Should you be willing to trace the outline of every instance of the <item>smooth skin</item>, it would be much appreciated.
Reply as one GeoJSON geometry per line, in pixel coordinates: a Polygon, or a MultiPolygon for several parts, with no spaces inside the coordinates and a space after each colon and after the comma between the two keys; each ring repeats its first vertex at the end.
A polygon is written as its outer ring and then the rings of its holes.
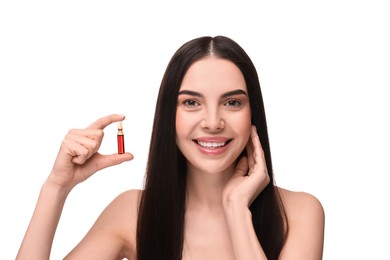
{"type": "MultiPolygon", "coordinates": [[[[183,248],[183,259],[193,260],[222,259],[267,259],[257,239],[253,226],[249,209],[250,204],[269,182],[263,151],[255,127],[250,124],[251,115],[245,82],[242,74],[236,66],[229,61],[211,56],[196,62],[190,67],[183,80],[178,99],[176,118],[177,145],[188,160],[187,207],[185,218],[185,236],[183,248]],[[244,148],[249,156],[236,161],[238,156],[244,148]]],[[[104,135],[103,129],[112,123],[124,120],[124,115],[111,115],[98,120],[85,129],[70,130],[63,141],[52,171],[43,186],[34,212],[16,259],[49,259],[52,242],[66,198],[74,187],[101,169],[129,161],[134,157],[131,153],[122,154],[102,155],[97,153],[104,135]]],[[[109,204],[80,243],[67,255],[64,259],[136,259],[136,230],[139,200],[142,190],[130,190],[121,194],[109,204]]],[[[289,233],[280,258],[291,260],[298,259],[317,260],[322,259],[324,231],[324,212],[320,202],[313,196],[307,193],[290,191],[279,188],[288,215],[289,233]]]]}

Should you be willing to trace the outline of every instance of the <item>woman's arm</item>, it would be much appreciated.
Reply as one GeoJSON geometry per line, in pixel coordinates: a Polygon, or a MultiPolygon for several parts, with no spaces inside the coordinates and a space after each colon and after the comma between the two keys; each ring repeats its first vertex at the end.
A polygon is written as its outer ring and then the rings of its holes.
{"type": "Polygon", "coordinates": [[[85,129],[76,129],[70,130],[63,141],[52,170],[48,178],[42,187],[36,207],[18,253],[16,259],[49,259],[52,243],[65,201],[70,191],[79,183],[85,180],[98,171],[104,168],[118,164],[132,159],[134,157],[130,153],[122,154],[102,155],[97,152],[101,144],[104,135],[103,130],[105,127],[114,122],[123,120],[125,116],[119,115],[111,115],[98,120],[85,129]]]}
{"type": "Polygon", "coordinates": [[[227,221],[230,235],[231,238],[236,259],[257,259],[255,260],[267,259],[267,258],[259,242],[254,229],[253,226],[251,213],[249,209],[240,205],[233,205],[233,203],[229,206],[225,206],[225,217],[227,221]]]}
{"type": "Polygon", "coordinates": [[[30,260],[39,259],[49,259],[53,239],[61,214],[65,201],[69,192],[68,190],[60,188],[49,181],[46,181],[42,187],[40,193],[36,207],[19,251],[16,259],[32,259],[30,260]]]}
{"type": "MultiPolygon", "coordinates": [[[[225,215],[228,225],[236,259],[267,259],[265,254],[257,238],[254,228],[249,207],[253,201],[269,182],[266,165],[262,149],[256,132],[253,128],[251,136],[252,141],[248,144],[247,149],[248,158],[242,158],[237,165],[235,173],[229,181],[224,190],[223,199],[225,215]]],[[[321,260],[323,252],[325,216],[322,206],[319,200],[310,194],[302,192],[293,192],[283,189],[279,189],[287,214],[289,229],[287,238],[279,259],[296,260],[294,259],[321,260]]]]}
{"type": "Polygon", "coordinates": [[[270,180],[268,175],[263,151],[255,128],[253,125],[250,140],[247,146],[247,151],[248,157],[243,157],[237,164],[235,172],[225,187],[223,194],[223,203],[225,215],[229,230],[235,256],[236,259],[267,259],[265,254],[257,238],[253,225],[251,213],[249,207],[253,201],[268,184],[270,180]]]}

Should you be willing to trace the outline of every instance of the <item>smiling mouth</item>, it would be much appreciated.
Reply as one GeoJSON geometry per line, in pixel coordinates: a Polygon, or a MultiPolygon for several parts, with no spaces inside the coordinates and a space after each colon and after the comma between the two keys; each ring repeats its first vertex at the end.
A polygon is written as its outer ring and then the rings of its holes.
{"type": "Polygon", "coordinates": [[[195,140],[193,140],[195,143],[204,148],[209,149],[216,149],[221,148],[225,146],[233,140],[231,139],[224,142],[206,142],[195,140]]]}

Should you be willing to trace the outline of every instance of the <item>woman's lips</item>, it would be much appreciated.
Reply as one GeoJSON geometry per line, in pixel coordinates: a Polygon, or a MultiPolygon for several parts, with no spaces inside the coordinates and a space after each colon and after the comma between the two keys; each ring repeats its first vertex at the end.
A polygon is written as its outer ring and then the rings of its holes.
{"type": "Polygon", "coordinates": [[[232,139],[222,138],[201,138],[193,140],[200,152],[207,155],[217,155],[221,154],[227,150],[229,144],[232,139]]]}

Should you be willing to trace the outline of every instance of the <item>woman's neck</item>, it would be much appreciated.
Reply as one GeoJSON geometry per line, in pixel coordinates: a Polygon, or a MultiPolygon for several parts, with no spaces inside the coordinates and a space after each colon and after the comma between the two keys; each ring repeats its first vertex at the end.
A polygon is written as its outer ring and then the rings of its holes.
{"type": "Polygon", "coordinates": [[[187,210],[208,210],[213,211],[222,209],[222,193],[225,186],[228,181],[233,173],[233,169],[228,169],[223,172],[215,173],[208,173],[190,169],[187,173],[187,199],[186,206],[187,210]]]}

